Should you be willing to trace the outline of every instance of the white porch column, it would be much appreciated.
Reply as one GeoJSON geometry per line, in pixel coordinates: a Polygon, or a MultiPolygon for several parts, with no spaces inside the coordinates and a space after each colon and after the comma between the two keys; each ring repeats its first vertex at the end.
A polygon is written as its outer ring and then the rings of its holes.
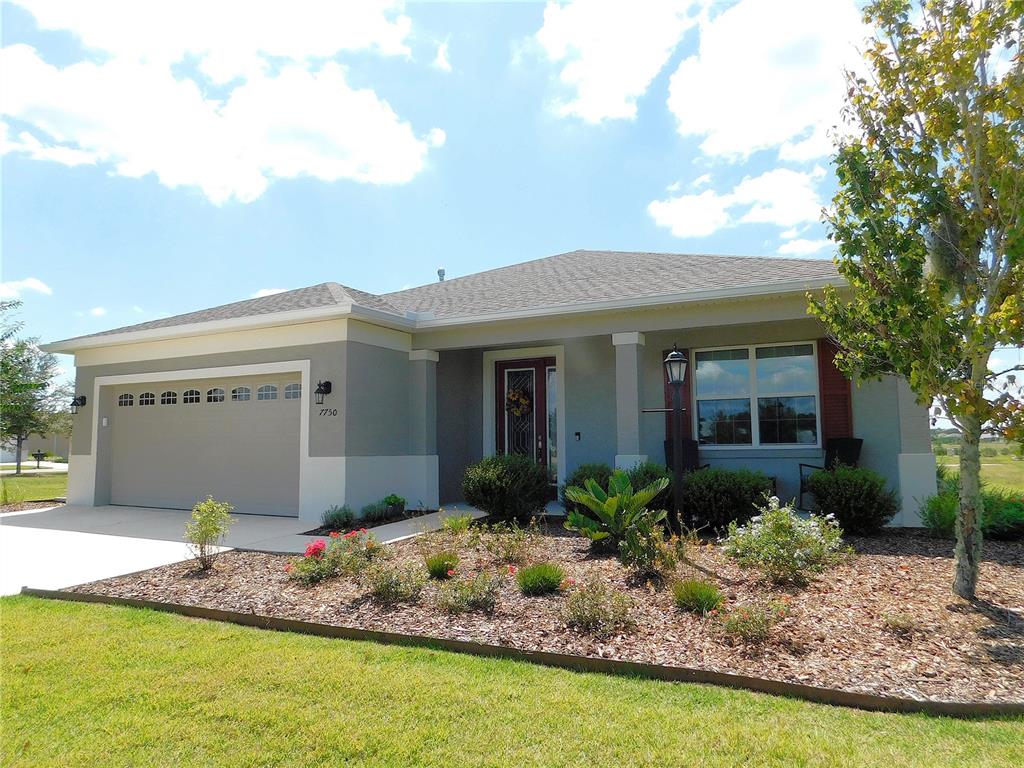
{"type": "Polygon", "coordinates": [[[640,428],[641,408],[640,401],[642,386],[641,349],[644,345],[644,335],[638,332],[623,332],[612,334],[612,341],[616,351],[616,404],[617,452],[615,458],[615,468],[628,469],[647,460],[647,456],[640,453],[640,428]]]}

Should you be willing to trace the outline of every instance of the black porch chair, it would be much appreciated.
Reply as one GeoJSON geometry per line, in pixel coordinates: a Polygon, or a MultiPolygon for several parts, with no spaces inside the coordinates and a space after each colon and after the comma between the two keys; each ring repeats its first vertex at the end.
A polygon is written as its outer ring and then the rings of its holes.
{"type": "Polygon", "coordinates": [[[860,456],[863,444],[863,439],[855,438],[829,438],[825,444],[825,455],[824,466],[804,464],[799,464],[800,480],[799,496],[800,500],[800,509],[807,509],[803,503],[805,494],[808,490],[808,479],[813,472],[821,469],[831,470],[840,465],[854,467],[858,466],[860,456]]]}
{"type": "MultiPolygon", "coordinates": [[[[699,469],[704,469],[710,466],[709,464],[699,465],[698,441],[684,438],[682,442],[682,468],[684,473],[695,471],[699,469]]],[[[671,470],[674,466],[673,440],[667,438],[664,442],[664,447],[666,466],[671,470]]]]}

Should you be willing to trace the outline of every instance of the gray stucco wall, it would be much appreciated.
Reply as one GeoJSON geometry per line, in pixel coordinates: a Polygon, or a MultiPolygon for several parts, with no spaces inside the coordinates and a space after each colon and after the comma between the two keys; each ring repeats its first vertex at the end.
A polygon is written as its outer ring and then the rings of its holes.
{"type": "Polygon", "coordinates": [[[567,476],[582,463],[605,462],[613,466],[616,453],[615,349],[609,336],[598,336],[563,341],[565,358],[566,448],[565,467],[567,476]],[[580,440],[576,439],[576,432],[580,432],[580,440]]]}
{"type": "Polygon", "coordinates": [[[409,395],[411,383],[409,353],[356,342],[346,342],[345,434],[340,455],[351,456],[375,456],[406,455],[410,453],[411,420],[409,395]]]}
{"type": "Polygon", "coordinates": [[[442,503],[461,500],[461,481],[465,467],[482,458],[482,350],[455,350],[440,353],[437,369],[437,451],[439,467],[439,494],[442,503]]]}

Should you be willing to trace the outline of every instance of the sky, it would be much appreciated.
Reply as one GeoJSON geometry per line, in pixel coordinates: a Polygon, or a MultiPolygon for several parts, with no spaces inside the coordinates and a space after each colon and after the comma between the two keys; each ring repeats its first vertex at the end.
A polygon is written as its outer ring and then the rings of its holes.
{"type": "Polygon", "coordinates": [[[2,163],[1,298],[21,298],[25,333],[51,341],[330,280],[378,294],[434,281],[439,267],[452,277],[580,248],[831,258],[833,250],[819,216],[836,188],[829,158],[842,103],[844,67],[854,67],[865,35],[854,0],[647,0],[641,2],[458,3],[217,1],[6,0],[0,12],[0,159],[2,163]]]}

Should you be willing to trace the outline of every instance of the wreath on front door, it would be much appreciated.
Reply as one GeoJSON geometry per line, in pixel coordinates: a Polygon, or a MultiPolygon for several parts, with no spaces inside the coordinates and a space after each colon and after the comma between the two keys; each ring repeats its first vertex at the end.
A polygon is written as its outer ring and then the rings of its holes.
{"type": "Polygon", "coordinates": [[[507,393],[506,400],[506,410],[514,416],[518,418],[524,417],[530,413],[532,404],[529,394],[524,389],[512,389],[507,393]]]}

